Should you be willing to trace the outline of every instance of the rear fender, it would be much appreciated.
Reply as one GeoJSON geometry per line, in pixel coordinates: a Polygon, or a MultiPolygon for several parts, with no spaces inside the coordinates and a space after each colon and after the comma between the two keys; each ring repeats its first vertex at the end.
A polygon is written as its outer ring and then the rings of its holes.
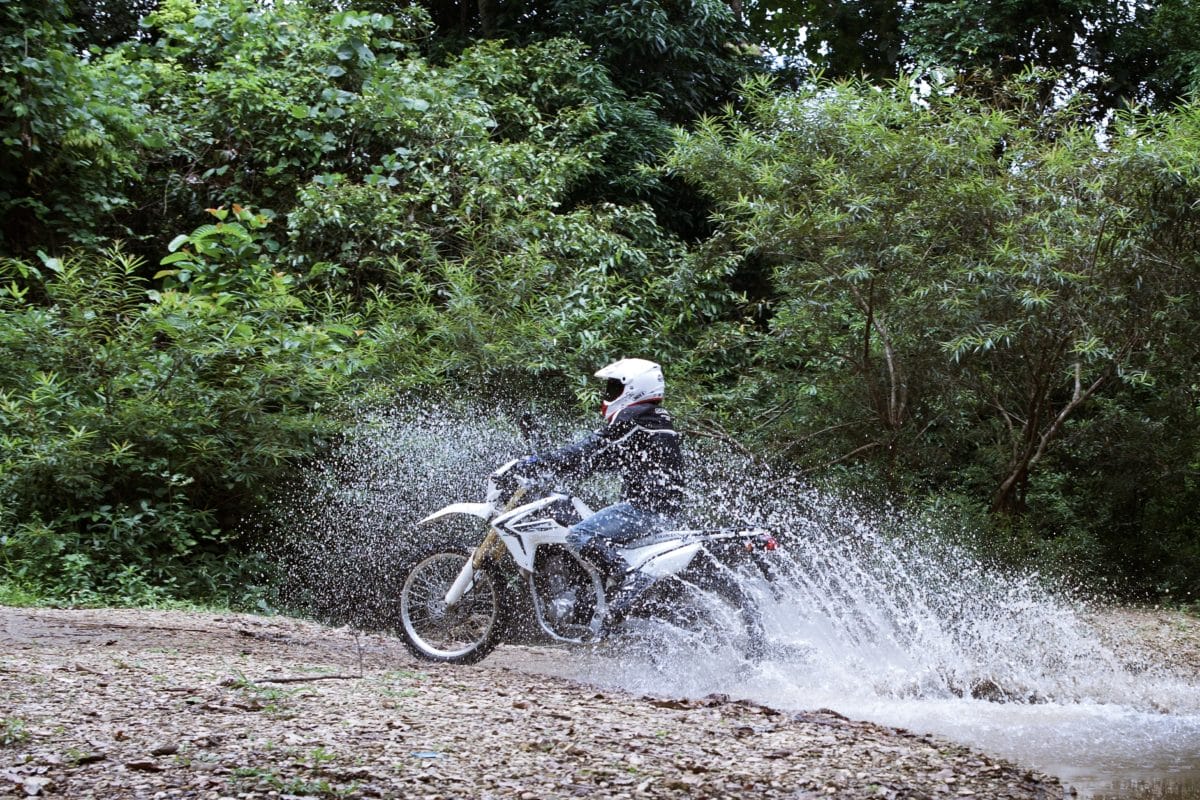
{"type": "Polygon", "coordinates": [[[687,568],[701,548],[701,543],[684,544],[678,540],[671,541],[625,551],[624,556],[633,568],[656,579],[680,573],[687,568]]]}

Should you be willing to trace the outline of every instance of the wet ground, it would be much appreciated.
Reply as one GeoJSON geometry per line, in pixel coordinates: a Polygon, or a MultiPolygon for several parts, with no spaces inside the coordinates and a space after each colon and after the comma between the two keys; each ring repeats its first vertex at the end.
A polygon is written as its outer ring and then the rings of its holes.
{"type": "Polygon", "coordinates": [[[693,699],[633,694],[540,674],[559,654],[510,647],[477,666],[459,667],[416,662],[392,637],[361,634],[286,618],[145,611],[0,609],[0,695],[5,699],[0,740],[0,796],[82,798],[376,798],[673,798],[931,798],[971,796],[1017,800],[1058,800],[1063,788],[1051,778],[944,740],[854,720],[820,709],[789,713],[720,696],[693,699]]]}
{"type": "Polygon", "coordinates": [[[571,650],[549,647],[505,651],[494,657],[497,662],[526,670],[635,691],[697,696],[716,690],[786,710],[826,706],[844,715],[922,733],[932,733],[1056,776],[1081,796],[1107,800],[1200,800],[1200,617],[1176,611],[1122,608],[1091,612],[1086,621],[1115,657],[1118,673],[1108,685],[1086,684],[1075,702],[997,702],[967,697],[906,696],[891,690],[851,692],[842,684],[831,688],[817,675],[803,674],[805,663],[772,662],[749,673],[735,663],[722,665],[719,653],[709,653],[698,669],[694,659],[676,663],[633,651],[571,650]]]}

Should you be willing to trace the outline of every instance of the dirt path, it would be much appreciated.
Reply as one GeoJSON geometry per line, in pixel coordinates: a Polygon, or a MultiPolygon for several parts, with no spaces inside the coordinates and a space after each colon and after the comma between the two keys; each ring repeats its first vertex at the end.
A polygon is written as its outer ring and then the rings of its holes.
{"type": "Polygon", "coordinates": [[[717,698],[694,701],[629,696],[500,666],[442,667],[414,661],[396,640],[284,618],[155,611],[0,609],[0,795],[78,798],[522,798],[817,798],[1063,797],[1057,781],[942,741],[816,711],[795,715],[717,698]]]}

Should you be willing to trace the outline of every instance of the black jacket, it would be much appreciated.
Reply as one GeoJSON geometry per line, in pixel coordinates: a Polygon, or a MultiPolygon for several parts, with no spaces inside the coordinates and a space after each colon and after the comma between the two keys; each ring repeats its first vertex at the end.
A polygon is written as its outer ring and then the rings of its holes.
{"type": "Polygon", "coordinates": [[[579,441],[539,458],[539,466],[543,465],[557,473],[584,476],[597,471],[619,472],[622,480],[621,499],[629,502],[639,510],[652,513],[671,514],[677,513],[682,505],[685,463],[680,444],[680,435],[674,429],[671,417],[667,411],[655,404],[638,404],[622,410],[613,421],[579,441]]]}

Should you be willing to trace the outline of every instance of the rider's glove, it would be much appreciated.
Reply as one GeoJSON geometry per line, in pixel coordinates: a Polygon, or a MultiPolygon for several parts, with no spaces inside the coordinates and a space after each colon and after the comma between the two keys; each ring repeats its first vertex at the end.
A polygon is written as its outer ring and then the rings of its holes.
{"type": "Polygon", "coordinates": [[[525,478],[529,478],[537,472],[540,461],[537,456],[531,455],[521,460],[514,466],[512,470],[515,475],[525,478]]]}

